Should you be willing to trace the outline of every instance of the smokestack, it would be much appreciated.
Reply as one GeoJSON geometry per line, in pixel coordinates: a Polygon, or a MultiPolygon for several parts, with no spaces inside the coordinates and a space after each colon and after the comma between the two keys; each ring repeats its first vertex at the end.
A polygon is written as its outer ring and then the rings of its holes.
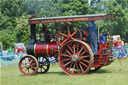
{"type": "Polygon", "coordinates": [[[35,12],[33,11],[31,11],[27,14],[29,14],[29,17],[30,19],[35,18],[35,12]]]}
{"type": "MultiPolygon", "coordinates": [[[[31,39],[29,43],[30,44],[35,44],[36,40],[36,24],[30,24],[30,29],[31,33],[30,31],[31,35],[31,39]]],[[[30,11],[29,13],[29,17],[30,19],[35,18],[35,12],[34,11],[30,11]]]]}

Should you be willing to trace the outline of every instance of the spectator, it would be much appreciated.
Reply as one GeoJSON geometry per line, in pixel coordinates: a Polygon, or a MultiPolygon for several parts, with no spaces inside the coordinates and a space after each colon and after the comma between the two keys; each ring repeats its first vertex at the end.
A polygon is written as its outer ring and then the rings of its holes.
{"type": "Polygon", "coordinates": [[[115,40],[113,41],[114,45],[114,47],[121,47],[122,45],[122,40],[121,42],[120,37],[118,37],[117,40],[115,40]]]}

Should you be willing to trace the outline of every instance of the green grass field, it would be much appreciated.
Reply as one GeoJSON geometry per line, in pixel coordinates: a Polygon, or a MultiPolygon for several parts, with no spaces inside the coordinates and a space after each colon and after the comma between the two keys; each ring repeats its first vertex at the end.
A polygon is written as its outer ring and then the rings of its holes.
{"type": "Polygon", "coordinates": [[[121,66],[120,63],[118,60],[115,61],[110,65],[102,68],[98,71],[94,73],[87,73],[83,75],[77,76],[69,76],[64,73],[61,69],[58,64],[57,64],[53,66],[51,64],[50,70],[45,74],[38,74],[31,76],[25,76],[20,73],[17,66],[9,67],[1,67],[0,81],[1,85],[128,85],[128,59],[126,60],[121,60],[121,66]]]}

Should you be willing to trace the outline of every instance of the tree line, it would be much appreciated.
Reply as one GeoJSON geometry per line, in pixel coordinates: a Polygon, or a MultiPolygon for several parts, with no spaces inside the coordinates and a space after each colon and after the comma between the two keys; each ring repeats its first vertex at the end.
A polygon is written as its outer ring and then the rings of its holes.
{"type": "MultiPolygon", "coordinates": [[[[115,35],[121,35],[122,40],[126,41],[126,32],[128,32],[128,0],[92,0],[91,4],[89,6],[88,4],[88,0],[0,0],[0,42],[4,43],[3,44],[4,49],[14,46],[14,43],[23,42],[26,44],[29,42],[30,36],[30,31],[28,23],[28,16],[29,12],[34,11],[36,15],[36,17],[48,17],[63,16],[82,15],[91,14],[108,13],[112,13],[116,15],[116,18],[111,21],[112,29],[112,34],[115,35]]],[[[107,32],[108,30],[108,25],[106,20],[105,20],[100,22],[101,21],[96,22],[100,28],[102,32],[107,32]]],[[[52,24],[48,24],[49,30],[53,32],[54,34],[57,31],[59,24],[55,23],[57,24],[50,23],[52,24]]],[[[84,22],[79,22],[75,23],[72,24],[75,24],[81,28],[83,28],[88,23],[84,22]]]]}

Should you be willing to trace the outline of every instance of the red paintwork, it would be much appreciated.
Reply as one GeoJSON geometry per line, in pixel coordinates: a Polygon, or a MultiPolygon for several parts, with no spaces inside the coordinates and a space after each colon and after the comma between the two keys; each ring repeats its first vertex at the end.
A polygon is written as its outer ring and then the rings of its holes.
{"type": "Polygon", "coordinates": [[[110,43],[108,42],[104,42],[106,43],[99,43],[98,55],[94,55],[94,62],[92,66],[95,67],[100,67],[105,66],[111,63],[109,60],[109,57],[112,56],[112,52],[110,50],[112,50],[108,48],[108,47],[110,43]],[[109,50],[110,52],[105,52],[105,50],[109,50]]]}
{"type": "Polygon", "coordinates": [[[56,55],[58,52],[58,46],[56,42],[51,42],[47,44],[36,44],[34,49],[35,51],[35,55],[39,56],[43,54],[43,55],[51,57],[52,56],[56,55]]]}

